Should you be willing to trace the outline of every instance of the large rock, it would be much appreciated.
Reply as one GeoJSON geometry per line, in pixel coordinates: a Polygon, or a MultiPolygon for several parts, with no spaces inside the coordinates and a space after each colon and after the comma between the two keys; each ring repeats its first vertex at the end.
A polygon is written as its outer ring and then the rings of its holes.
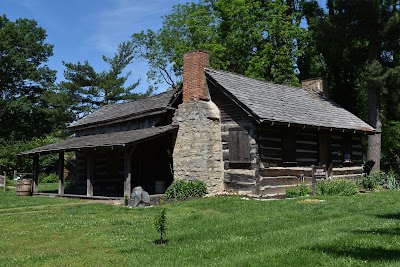
{"type": "Polygon", "coordinates": [[[140,207],[149,206],[150,204],[150,197],[148,193],[149,192],[144,191],[142,187],[138,186],[132,190],[129,201],[128,206],[133,207],[140,207]]]}

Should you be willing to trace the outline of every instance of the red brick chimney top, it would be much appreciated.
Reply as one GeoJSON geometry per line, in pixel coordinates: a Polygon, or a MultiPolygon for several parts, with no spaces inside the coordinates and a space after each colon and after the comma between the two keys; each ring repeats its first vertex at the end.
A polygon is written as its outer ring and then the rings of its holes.
{"type": "Polygon", "coordinates": [[[204,71],[204,68],[209,67],[209,52],[201,50],[195,50],[184,54],[183,73],[183,102],[186,103],[194,101],[209,101],[210,97],[204,71]]]}

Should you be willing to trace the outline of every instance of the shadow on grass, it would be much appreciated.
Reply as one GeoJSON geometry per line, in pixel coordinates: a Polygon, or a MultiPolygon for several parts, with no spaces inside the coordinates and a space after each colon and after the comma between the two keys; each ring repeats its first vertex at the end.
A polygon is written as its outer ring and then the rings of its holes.
{"type": "Polygon", "coordinates": [[[391,214],[384,214],[376,215],[377,218],[387,219],[391,219],[400,220],[400,213],[395,213],[391,214]]]}
{"type": "Polygon", "coordinates": [[[358,234],[364,234],[381,235],[400,235],[400,227],[395,227],[397,228],[385,228],[377,229],[379,228],[367,230],[358,230],[352,231],[353,233],[358,234]]]}
{"type": "Polygon", "coordinates": [[[321,252],[339,257],[350,257],[361,260],[376,261],[396,261],[400,260],[400,250],[396,249],[389,249],[380,247],[368,248],[353,246],[339,247],[341,246],[318,246],[310,248],[312,251],[316,251],[321,252]]]}
{"type": "Polygon", "coordinates": [[[158,240],[154,240],[153,243],[157,245],[166,245],[168,242],[168,240],[160,239],[156,239],[158,240]]]}

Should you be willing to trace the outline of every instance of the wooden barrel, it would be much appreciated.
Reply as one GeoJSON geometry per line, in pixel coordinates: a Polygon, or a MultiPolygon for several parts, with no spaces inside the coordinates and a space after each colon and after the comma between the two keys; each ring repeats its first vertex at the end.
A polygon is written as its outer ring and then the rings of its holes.
{"type": "Polygon", "coordinates": [[[17,196],[31,196],[32,194],[32,180],[30,179],[20,179],[22,180],[17,180],[16,187],[16,192],[17,196]]]}

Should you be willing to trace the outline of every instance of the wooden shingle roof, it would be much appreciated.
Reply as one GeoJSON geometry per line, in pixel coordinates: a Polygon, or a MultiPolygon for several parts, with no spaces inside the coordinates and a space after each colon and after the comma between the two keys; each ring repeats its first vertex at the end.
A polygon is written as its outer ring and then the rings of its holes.
{"type": "Polygon", "coordinates": [[[301,88],[275,84],[247,77],[224,71],[209,69],[205,69],[207,79],[213,83],[232,99],[259,121],[279,122],[335,129],[348,130],[354,130],[373,133],[375,129],[351,113],[330,100],[317,94],[311,93],[301,88]]]}
{"type": "Polygon", "coordinates": [[[40,147],[30,150],[22,152],[18,155],[25,156],[31,156],[37,154],[41,154],[56,153],[62,151],[75,151],[83,149],[103,148],[122,147],[136,143],[146,141],[162,135],[167,134],[177,129],[175,126],[170,125],[166,126],[154,127],[129,131],[117,132],[77,137],[72,137],[57,143],[52,144],[40,147]]]}
{"type": "Polygon", "coordinates": [[[165,112],[168,105],[178,91],[176,90],[171,90],[146,98],[127,102],[107,105],[100,108],[68,126],[70,130],[87,126],[109,122],[118,119],[129,118],[133,118],[155,114],[165,112]]]}

